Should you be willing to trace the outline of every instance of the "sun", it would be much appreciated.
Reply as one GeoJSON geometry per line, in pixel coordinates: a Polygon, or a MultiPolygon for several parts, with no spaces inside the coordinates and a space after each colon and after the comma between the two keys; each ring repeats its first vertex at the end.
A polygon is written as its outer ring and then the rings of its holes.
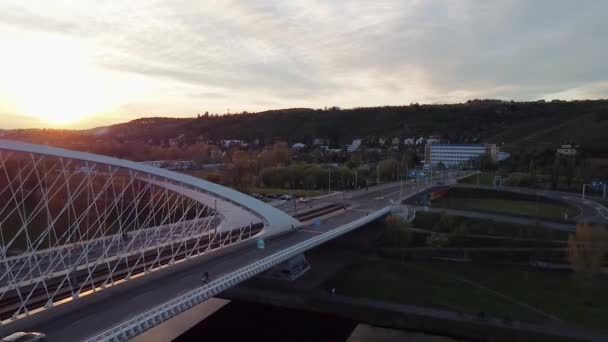
{"type": "Polygon", "coordinates": [[[35,117],[40,119],[52,126],[68,126],[89,116],[103,111],[105,106],[98,76],[93,68],[89,64],[83,47],[74,42],[62,37],[38,36],[13,43],[11,49],[2,57],[4,70],[3,81],[8,87],[13,101],[21,114],[35,117]]]}

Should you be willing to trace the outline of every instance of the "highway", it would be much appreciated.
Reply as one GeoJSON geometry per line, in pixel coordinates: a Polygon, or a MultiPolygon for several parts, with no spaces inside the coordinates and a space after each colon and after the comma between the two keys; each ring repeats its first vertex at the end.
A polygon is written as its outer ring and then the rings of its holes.
{"type": "MultiPolygon", "coordinates": [[[[0,336],[5,335],[14,330],[32,330],[47,333],[49,341],[78,341],[105,330],[134,316],[201,286],[200,275],[206,271],[214,278],[233,272],[255,261],[320,234],[337,228],[385,207],[398,200],[400,189],[399,182],[387,185],[381,185],[377,189],[370,187],[368,191],[364,189],[344,194],[339,194],[314,201],[310,205],[319,205],[323,202],[331,203],[339,200],[349,206],[341,214],[337,213],[323,220],[320,225],[310,224],[294,232],[280,236],[266,243],[266,248],[262,250],[254,248],[253,241],[241,243],[241,248],[228,254],[217,257],[220,252],[198,257],[187,268],[174,271],[170,267],[154,272],[154,281],[149,281],[150,277],[137,278],[137,285],[127,286],[118,285],[111,289],[112,293],[110,297],[102,295],[104,291],[89,298],[84,298],[86,305],[76,300],[69,309],[58,310],[62,305],[48,309],[46,313],[36,314],[16,321],[10,324],[0,327],[0,336]]],[[[404,186],[402,195],[406,196],[424,190],[426,186],[404,186]]]]}

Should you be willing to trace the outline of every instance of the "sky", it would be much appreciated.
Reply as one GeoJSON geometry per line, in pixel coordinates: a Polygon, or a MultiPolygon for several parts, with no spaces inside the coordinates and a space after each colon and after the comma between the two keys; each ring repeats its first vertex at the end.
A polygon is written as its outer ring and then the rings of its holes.
{"type": "Polygon", "coordinates": [[[608,1],[516,0],[401,0],[349,1],[315,0],[265,1],[131,0],[127,1],[87,0],[0,0],[0,129],[39,127],[87,128],[122,122],[146,116],[194,116],[198,113],[230,113],[284,108],[338,106],[344,108],[421,103],[453,103],[475,98],[495,98],[513,100],[608,98],[608,19],[608,1]]]}

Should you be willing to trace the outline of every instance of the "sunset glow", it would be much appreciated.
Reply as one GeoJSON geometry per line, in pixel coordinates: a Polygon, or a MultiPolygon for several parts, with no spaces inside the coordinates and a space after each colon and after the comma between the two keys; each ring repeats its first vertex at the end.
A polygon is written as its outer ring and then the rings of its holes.
{"type": "Polygon", "coordinates": [[[103,102],[103,96],[100,92],[100,80],[94,69],[87,62],[87,58],[84,51],[77,45],[65,39],[44,35],[40,35],[15,43],[5,57],[2,67],[3,81],[13,103],[22,114],[35,117],[54,126],[65,126],[104,110],[109,104],[103,102]]]}
{"type": "Polygon", "coordinates": [[[200,3],[196,1],[48,1],[0,1],[0,116],[3,120],[0,128],[53,127],[86,128],[132,120],[144,116],[194,117],[199,113],[253,112],[284,108],[319,108],[334,106],[346,108],[423,103],[456,103],[478,98],[529,101],[560,98],[564,100],[605,98],[608,94],[605,36],[607,3],[599,2],[587,7],[565,0],[545,1],[510,0],[492,4],[481,1],[351,1],[346,5],[339,1],[237,1],[200,3]],[[530,17],[528,13],[543,13],[543,17],[530,17]]]}

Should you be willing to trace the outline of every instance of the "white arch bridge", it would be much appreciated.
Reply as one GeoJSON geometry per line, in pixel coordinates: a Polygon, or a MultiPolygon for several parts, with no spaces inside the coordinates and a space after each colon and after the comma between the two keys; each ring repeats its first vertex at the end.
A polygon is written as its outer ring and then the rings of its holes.
{"type": "MultiPolygon", "coordinates": [[[[423,189],[386,186],[379,197],[376,192],[352,193],[349,198],[342,196],[339,200],[351,209],[313,229],[301,229],[302,223],[281,210],[234,190],[193,177],[133,162],[98,155],[0,139],[0,335],[17,330],[43,330],[51,341],[84,340],[126,340],[184,311],[229,287],[268,269],[311,248],[385,215],[390,211],[389,202],[423,189]],[[202,266],[215,269],[213,281],[205,285],[193,281],[202,266]],[[266,250],[256,250],[251,243],[258,237],[271,240],[266,250]]],[[[308,219],[314,215],[299,216],[308,219]]]]}

